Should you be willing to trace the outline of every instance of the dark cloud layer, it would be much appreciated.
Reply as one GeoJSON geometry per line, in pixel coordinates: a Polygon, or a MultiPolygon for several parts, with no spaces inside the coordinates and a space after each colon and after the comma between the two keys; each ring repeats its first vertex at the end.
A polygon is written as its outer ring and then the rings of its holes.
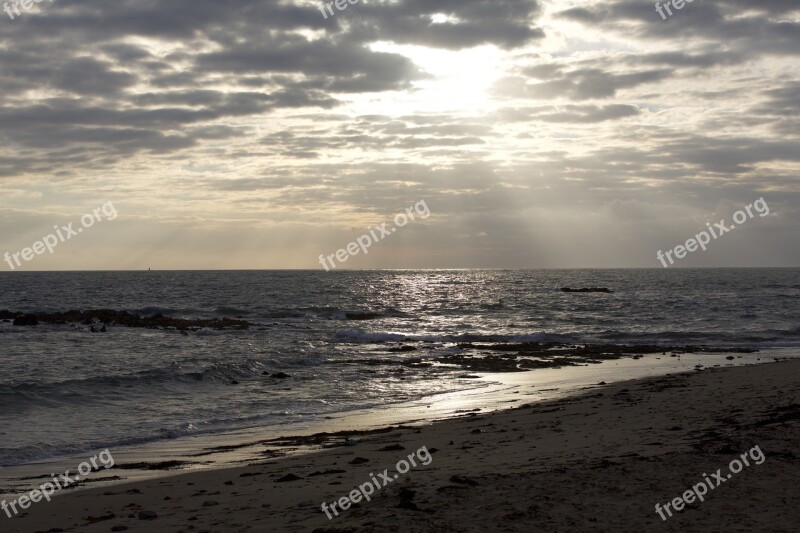
{"type": "MultiPolygon", "coordinates": [[[[194,221],[210,211],[257,222],[261,218],[301,225],[329,214],[343,227],[352,222],[344,213],[382,215],[423,196],[439,209],[426,236],[435,251],[453,244],[473,266],[487,266],[480,246],[513,251],[514,262],[496,266],[529,266],[516,251],[538,238],[537,249],[556,246],[580,234],[580,216],[597,216],[603,229],[639,223],[643,235],[662,235],[674,230],[667,216],[699,217],[726,202],[748,202],[770,194],[784,235],[800,221],[797,205],[800,142],[800,77],[795,70],[800,48],[800,4],[793,0],[718,0],[693,3],[663,21],[649,1],[562,2],[538,0],[369,0],[325,19],[318,10],[323,1],[261,0],[79,0],[48,2],[12,21],[0,11],[0,189],[6,196],[0,207],[41,211],[101,193],[135,199],[153,220],[175,211],[194,221]],[[441,110],[413,99],[439,80],[430,65],[483,49],[497,51],[497,65],[477,62],[461,87],[448,86],[444,105],[464,99],[463,108],[443,105],[441,110]],[[484,77],[492,84],[481,98],[467,98],[484,77]],[[559,239],[533,227],[538,224],[566,232],[559,239]],[[561,217],[543,225],[544,215],[561,217]]],[[[626,248],[623,264],[642,264],[638,249],[626,248]]],[[[780,261],[800,263],[800,251],[780,261]]]]}

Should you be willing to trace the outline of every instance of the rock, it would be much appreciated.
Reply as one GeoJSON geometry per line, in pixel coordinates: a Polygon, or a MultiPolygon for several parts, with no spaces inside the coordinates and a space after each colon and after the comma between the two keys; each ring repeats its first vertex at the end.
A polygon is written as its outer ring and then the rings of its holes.
{"type": "Polygon", "coordinates": [[[219,504],[219,502],[215,501],[205,501],[202,505],[202,507],[211,507],[218,506],[219,504]]]}
{"type": "Polygon", "coordinates": [[[478,482],[472,479],[465,476],[454,475],[450,478],[450,482],[467,485],[472,486],[477,486],[478,482]]]}
{"type": "Polygon", "coordinates": [[[321,471],[316,471],[308,475],[308,477],[312,477],[326,475],[333,475],[337,474],[346,473],[346,471],[345,470],[337,469],[327,469],[329,470],[321,471]]]}
{"type": "MultiPolygon", "coordinates": [[[[165,461],[157,463],[142,462],[134,463],[119,463],[115,465],[115,468],[126,470],[167,470],[197,463],[173,460],[174,461],[165,461]]],[[[132,489],[126,492],[132,494],[142,494],[141,489],[132,489]]]]}
{"type": "Polygon", "coordinates": [[[157,513],[156,513],[152,511],[140,511],[138,514],[138,519],[141,520],[153,520],[157,518],[158,517],[157,513]]]}
{"type": "Polygon", "coordinates": [[[436,491],[440,493],[454,493],[465,490],[468,490],[468,488],[463,486],[451,485],[442,486],[437,488],[436,491]]]}
{"type": "Polygon", "coordinates": [[[417,349],[416,347],[407,345],[399,345],[401,346],[391,348],[387,351],[394,353],[401,353],[405,352],[416,351],[417,349]]]}
{"type": "Polygon", "coordinates": [[[562,292],[571,293],[611,293],[614,292],[607,288],[587,288],[573,289],[568,287],[564,287],[560,289],[562,292]]]}
{"type": "Polygon", "coordinates": [[[399,495],[401,500],[406,501],[411,501],[415,498],[416,494],[416,491],[407,488],[403,488],[402,490],[401,488],[399,495]]]}
{"type": "Polygon", "coordinates": [[[22,315],[15,318],[13,322],[13,326],[35,326],[39,324],[38,318],[34,315],[22,315]]]}
{"type": "Polygon", "coordinates": [[[414,503],[410,501],[404,500],[396,507],[403,509],[406,509],[416,511],[421,511],[421,509],[414,503]]]}
{"type": "Polygon", "coordinates": [[[128,529],[128,527],[123,525],[116,525],[118,526],[113,526],[111,530],[112,532],[116,532],[127,531],[128,529]]]}
{"type": "Polygon", "coordinates": [[[294,474],[290,473],[276,480],[276,482],[288,482],[295,481],[303,479],[302,478],[294,474]]]}
{"type": "Polygon", "coordinates": [[[116,516],[113,512],[109,512],[98,517],[92,516],[88,516],[85,520],[90,523],[95,523],[103,521],[110,520],[116,518],[116,516]]]}
{"type": "Polygon", "coordinates": [[[356,465],[368,463],[369,461],[368,459],[361,457],[357,457],[355,458],[349,462],[349,464],[356,465]]]}
{"type": "Polygon", "coordinates": [[[401,445],[399,444],[396,444],[392,445],[386,446],[380,449],[379,451],[401,451],[406,449],[401,445]]]}
{"type": "Polygon", "coordinates": [[[291,376],[283,372],[279,372],[277,373],[271,374],[271,376],[270,377],[278,379],[286,379],[291,377],[291,376]]]}
{"type": "Polygon", "coordinates": [[[5,312],[5,317],[18,319],[28,316],[37,319],[40,323],[61,324],[78,323],[83,325],[90,326],[96,323],[110,324],[125,327],[132,327],[156,329],[196,330],[206,328],[221,330],[241,330],[248,329],[250,325],[247,321],[227,318],[199,319],[186,319],[166,317],[160,314],[147,317],[127,312],[106,309],[82,311],[78,310],[71,310],[66,312],[44,313],[38,313],[34,315],[24,315],[20,313],[5,312]]]}
{"type": "Polygon", "coordinates": [[[107,329],[105,323],[100,330],[100,332],[105,332],[103,333],[107,332],[107,329]]]}

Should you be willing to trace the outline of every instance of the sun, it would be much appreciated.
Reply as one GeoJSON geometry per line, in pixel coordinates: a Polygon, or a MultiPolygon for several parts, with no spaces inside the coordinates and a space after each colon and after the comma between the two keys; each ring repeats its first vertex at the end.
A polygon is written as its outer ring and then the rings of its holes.
{"type": "Polygon", "coordinates": [[[375,51],[398,54],[407,57],[430,77],[426,79],[418,80],[414,85],[415,90],[392,96],[393,106],[399,112],[411,111],[480,114],[491,110],[491,100],[488,96],[488,90],[503,74],[503,52],[494,46],[482,46],[464,50],[454,51],[382,42],[370,46],[375,51]]]}

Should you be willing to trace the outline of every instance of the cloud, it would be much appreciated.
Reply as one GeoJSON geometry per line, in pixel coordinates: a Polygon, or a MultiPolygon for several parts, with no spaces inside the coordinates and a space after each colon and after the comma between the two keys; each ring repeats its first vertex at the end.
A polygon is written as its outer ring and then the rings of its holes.
{"type": "MultiPolygon", "coordinates": [[[[351,240],[351,232],[425,198],[434,213],[428,222],[351,265],[355,266],[429,266],[655,266],[656,243],[680,242],[722,202],[743,205],[765,195],[775,216],[732,239],[728,252],[694,259],[704,265],[800,264],[797,230],[800,78],[795,69],[800,45],[800,6],[790,0],[717,0],[689,4],[665,22],[650,3],[631,0],[545,2],[533,0],[369,0],[325,19],[319,11],[322,1],[290,0],[86,0],[38,4],[37,11],[0,23],[0,205],[9,229],[4,245],[14,249],[22,235],[110,199],[136,223],[120,223],[121,249],[146,246],[149,260],[190,268],[235,267],[226,257],[240,257],[243,267],[311,267],[333,239],[351,240]],[[182,237],[180,254],[143,243],[161,228],[182,237]],[[209,230],[207,239],[192,235],[195,226],[209,230]],[[251,247],[253,241],[269,246],[270,255],[251,247]]],[[[99,244],[105,267],[149,265],[114,260],[108,238],[99,244]]],[[[92,267],[75,256],[63,265],[92,267]]]]}

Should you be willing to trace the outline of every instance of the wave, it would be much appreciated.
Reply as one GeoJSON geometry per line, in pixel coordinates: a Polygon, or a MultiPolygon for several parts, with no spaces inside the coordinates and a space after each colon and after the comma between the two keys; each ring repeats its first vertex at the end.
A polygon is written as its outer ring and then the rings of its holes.
{"type": "Polygon", "coordinates": [[[28,394],[21,390],[16,390],[7,386],[0,386],[0,416],[7,415],[18,415],[22,410],[30,408],[41,403],[40,399],[28,394]]]}
{"type": "Polygon", "coordinates": [[[216,308],[212,311],[215,315],[233,316],[242,316],[249,315],[252,311],[242,309],[234,307],[221,306],[216,308]]]}
{"type": "Polygon", "coordinates": [[[800,284],[784,284],[774,283],[770,283],[765,285],[764,284],[764,288],[771,289],[782,289],[786,288],[793,289],[800,289],[800,284]]]}
{"type": "MultiPolygon", "coordinates": [[[[156,442],[190,436],[211,435],[223,433],[235,429],[246,429],[267,421],[278,426],[283,419],[290,423],[291,412],[279,411],[239,417],[211,419],[194,423],[184,422],[173,426],[153,428],[149,434],[111,438],[104,440],[87,440],[70,444],[63,443],[43,444],[21,448],[0,448],[0,466],[12,466],[66,456],[80,454],[106,448],[115,448],[148,444],[156,442]]],[[[306,412],[306,417],[312,414],[306,412]]]]}
{"type": "Polygon", "coordinates": [[[365,343],[399,342],[411,339],[411,336],[398,333],[383,333],[379,332],[373,333],[352,329],[340,329],[335,332],[335,336],[338,338],[346,339],[350,342],[365,343]]]}
{"type": "Polygon", "coordinates": [[[513,335],[468,333],[461,334],[423,335],[405,334],[393,332],[367,332],[362,330],[346,328],[337,330],[334,336],[347,342],[362,343],[409,342],[444,343],[491,342],[501,343],[506,342],[573,342],[574,338],[572,335],[567,335],[548,333],[521,334],[513,335]]]}
{"type": "Polygon", "coordinates": [[[614,330],[595,332],[575,332],[563,333],[541,332],[525,334],[488,334],[474,333],[425,335],[383,331],[365,331],[360,329],[346,328],[336,330],[335,337],[339,342],[359,344],[377,344],[399,342],[447,343],[526,343],[600,344],[604,343],[631,344],[653,343],[658,344],[704,344],[708,345],[751,344],[767,343],[783,340],[800,340],[800,326],[785,330],[773,330],[730,332],[720,332],[677,330],[642,332],[633,332],[614,330]]]}
{"type": "Polygon", "coordinates": [[[258,318],[277,319],[316,319],[342,321],[355,320],[375,320],[385,318],[407,318],[411,315],[397,309],[389,307],[380,310],[362,309],[344,309],[337,307],[302,307],[298,308],[281,309],[266,311],[262,311],[257,314],[258,318]]]}
{"type": "Polygon", "coordinates": [[[218,362],[196,371],[183,371],[181,365],[176,364],[129,374],[120,374],[72,379],[41,383],[27,382],[10,385],[0,385],[0,397],[8,397],[13,400],[31,399],[35,394],[47,398],[57,398],[61,401],[71,398],[76,401],[84,401],[86,396],[96,396],[99,390],[122,387],[129,389],[134,386],[164,385],[170,383],[178,383],[191,384],[200,382],[225,383],[244,378],[259,376],[269,369],[274,370],[273,365],[261,361],[252,360],[239,363],[218,362]],[[71,391],[69,396],[62,395],[66,391],[71,391]]]}
{"type": "Polygon", "coordinates": [[[195,332],[196,335],[201,336],[219,336],[225,334],[226,332],[209,328],[202,328],[195,332]]]}

